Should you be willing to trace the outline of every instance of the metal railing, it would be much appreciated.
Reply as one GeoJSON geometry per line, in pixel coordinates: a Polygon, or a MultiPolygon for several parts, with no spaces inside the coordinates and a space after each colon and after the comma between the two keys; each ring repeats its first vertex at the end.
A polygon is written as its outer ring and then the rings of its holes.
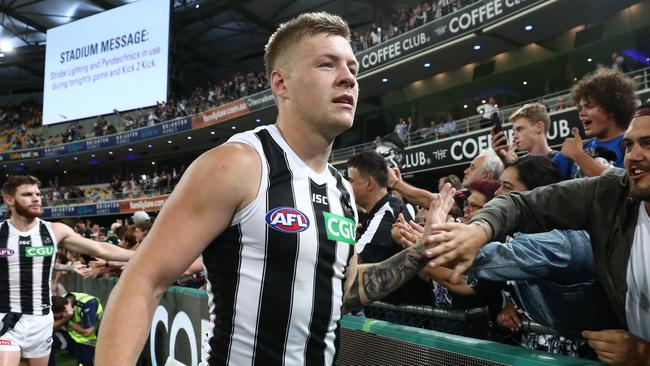
{"type": "MultiPolygon", "coordinates": [[[[367,307],[372,308],[391,311],[425,317],[430,317],[465,322],[471,322],[475,319],[490,319],[489,311],[485,308],[477,308],[465,310],[427,306],[403,305],[395,305],[377,301],[367,307]]],[[[522,319],[521,331],[539,334],[558,335],[568,335],[575,336],[576,331],[565,330],[553,327],[542,325],[533,321],[522,319]]]]}

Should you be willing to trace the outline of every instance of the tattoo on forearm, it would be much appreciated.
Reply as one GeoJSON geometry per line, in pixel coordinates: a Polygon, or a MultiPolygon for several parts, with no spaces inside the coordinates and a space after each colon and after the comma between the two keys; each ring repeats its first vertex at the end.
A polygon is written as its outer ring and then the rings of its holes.
{"type": "Polygon", "coordinates": [[[425,257],[423,253],[425,248],[422,244],[417,244],[379,263],[363,265],[359,267],[359,272],[344,302],[346,309],[354,309],[359,307],[364,303],[369,303],[382,298],[401,286],[414,276],[421,269],[425,266],[429,259],[425,257]],[[362,295],[359,286],[360,281],[363,289],[362,295]],[[363,301],[364,294],[367,301],[363,301]]]}
{"type": "Polygon", "coordinates": [[[360,296],[358,276],[356,276],[354,281],[343,302],[345,307],[349,310],[353,310],[361,308],[362,304],[360,296]]]}

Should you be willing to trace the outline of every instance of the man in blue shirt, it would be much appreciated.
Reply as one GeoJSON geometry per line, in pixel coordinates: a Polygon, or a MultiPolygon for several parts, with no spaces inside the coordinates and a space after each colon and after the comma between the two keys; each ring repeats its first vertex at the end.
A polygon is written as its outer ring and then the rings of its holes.
{"type": "Polygon", "coordinates": [[[577,128],[573,128],[573,136],[566,139],[563,144],[560,154],[556,154],[553,160],[558,166],[563,180],[581,177],[598,176],[611,166],[623,167],[624,148],[622,143],[623,135],[636,108],[637,99],[633,80],[617,71],[601,67],[578,82],[572,89],[571,96],[576,106],[586,135],[593,138],[583,143],[577,128]]]}

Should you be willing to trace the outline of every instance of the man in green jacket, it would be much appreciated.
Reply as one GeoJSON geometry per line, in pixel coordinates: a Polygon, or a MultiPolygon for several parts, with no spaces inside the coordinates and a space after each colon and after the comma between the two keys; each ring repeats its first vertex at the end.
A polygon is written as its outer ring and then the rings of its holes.
{"type": "Polygon", "coordinates": [[[619,365],[650,365],[650,265],[650,123],[650,104],[646,103],[638,109],[624,136],[625,152],[625,170],[613,168],[598,177],[571,180],[519,194],[510,194],[495,198],[475,216],[469,225],[447,224],[432,228],[440,232],[427,240],[438,244],[432,253],[437,256],[432,265],[451,263],[455,265],[452,282],[457,281],[459,275],[471,266],[480,247],[486,243],[514,232],[542,232],[554,229],[581,229],[589,232],[593,248],[595,269],[620,323],[627,324],[628,330],[584,331],[583,335],[604,363],[619,365]]]}

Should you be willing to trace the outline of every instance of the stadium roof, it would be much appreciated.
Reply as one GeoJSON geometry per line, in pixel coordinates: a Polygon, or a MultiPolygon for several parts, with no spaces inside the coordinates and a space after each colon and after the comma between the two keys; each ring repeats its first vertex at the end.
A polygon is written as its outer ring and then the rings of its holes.
{"type": "MultiPolygon", "coordinates": [[[[353,27],[368,25],[380,19],[381,15],[420,2],[411,0],[394,1],[382,0],[285,0],[271,1],[207,0],[173,0],[172,29],[171,27],[174,73],[190,79],[203,80],[207,77],[226,77],[236,71],[246,71],[250,69],[260,69],[262,64],[263,46],[276,25],[301,12],[316,10],[325,10],[344,16],[353,27]]],[[[135,1],[131,0],[0,0],[0,47],[0,90],[4,93],[42,90],[46,36],[46,30],[135,1]],[[6,51],[4,47],[8,41],[15,51],[6,51]]]]}

